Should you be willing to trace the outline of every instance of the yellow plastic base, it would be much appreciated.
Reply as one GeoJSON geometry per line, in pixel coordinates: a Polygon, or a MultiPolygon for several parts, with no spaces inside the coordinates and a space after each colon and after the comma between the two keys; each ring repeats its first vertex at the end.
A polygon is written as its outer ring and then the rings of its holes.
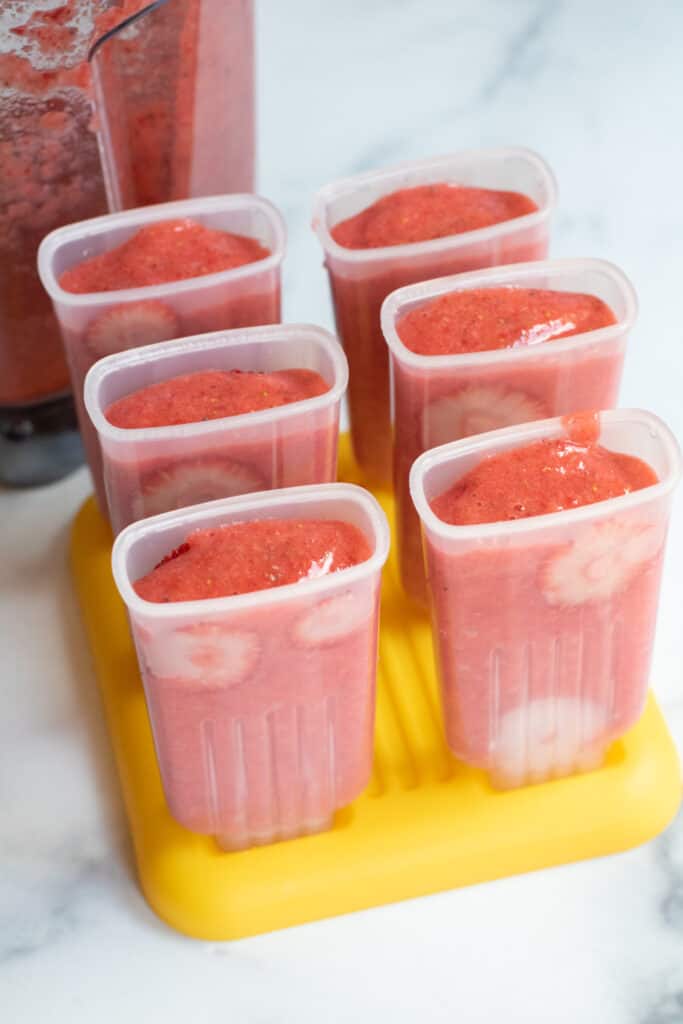
{"type": "MultiPolygon", "coordinates": [[[[91,498],[78,513],[72,536],[73,571],[99,679],[133,837],[142,888],[151,908],[175,929],[201,939],[233,939],[465,885],[627,849],[658,835],[675,815],[682,795],[677,752],[652,696],[640,724],[611,749],[605,766],[593,773],[506,793],[493,792],[481,771],[466,768],[452,759],[443,740],[428,620],[402,597],[393,561],[387,570],[383,597],[374,776],[368,789],[353,805],[339,813],[330,832],[237,853],[221,853],[213,839],[187,832],[171,818],[164,800],[144,698],[125,613],[110,575],[111,534],[91,498]]],[[[358,479],[346,456],[343,479],[358,479]]],[[[391,518],[391,497],[379,495],[391,518]]]]}

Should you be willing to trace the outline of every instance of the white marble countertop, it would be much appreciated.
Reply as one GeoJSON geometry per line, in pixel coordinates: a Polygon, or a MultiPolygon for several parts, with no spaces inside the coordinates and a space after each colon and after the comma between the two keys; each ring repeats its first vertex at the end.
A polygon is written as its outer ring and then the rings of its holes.
{"type": "MultiPolygon", "coordinates": [[[[631,853],[405,903],[231,944],[198,943],[171,933],[147,908],[135,882],[131,850],[98,697],[66,567],[68,524],[90,487],[84,470],[58,485],[31,492],[0,493],[0,614],[4,652],[0,725],[0,1020],[9,1024],[162,1020],[170,1024],[213,1018],[243,1024],[367,1021],[415,1022],[662,1024],[683,1023],[683,818],[660,839],[631,853]]],[[[642,309],[627,362],[622,404],[646,406],[664,417],[683,439],[683,318],[680,311],[683,222],[683,138],[675,114],[683,83],[680,55],[683,9],[677,2],[562,4],[553,0],[359,0],[322,4],[313,0],[260,0],[261,191],[282,207],[291,231],[284,294],[286,319],[332,323],[319,251],[308,227],[312,192],[326,180],[406,158],[487,144],[523,144],[539,150],[554,165],[561,191],[552,254],[601,256],[618,262],[634,280],[642,309]]],[[[683,503],[679,500],[674,517],[652,680],[671,726],[683,749],[681,613],[683,606],[683,503]]]]}

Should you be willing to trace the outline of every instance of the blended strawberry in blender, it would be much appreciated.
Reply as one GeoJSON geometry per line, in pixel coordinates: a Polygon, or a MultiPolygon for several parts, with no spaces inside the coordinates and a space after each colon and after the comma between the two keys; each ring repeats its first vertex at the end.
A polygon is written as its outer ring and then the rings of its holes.
{"type": "Polygon", "coordinates": [[[622,353],[611,351],[601,355],[588,351],[574,360],[570,369],[551,360],[472,367],[466,374],[458,366],[457,355],[550,345],[553,341],[601,329],[617,323],[614,313],[602,299],[590,294],[525,287],[491,287],[449,292],[410,311],[396,321],[396,333],[407,349],[424,357],[455,356],[451,364],[430,374],[429,383],[393,358],[395,411],[394,486],[396,496],[400,567],[404,589],[421,604],[426,601],[419,519],[410,498],[409,476],[412,463],[423,451],[451,441],[512,424],[567,413],[576,408],[609,407],[615,403],[622,362],[622,353]]]}
{"type": "MultiPolygon", "coordinates": [[[[112,197],[112,209],[125,209],[194,196],[253,191],[255,161],[253,0],[176,0],[156,6],[130,27],[101,41],[92,60],[103,153],[112,197]]],[[[100,33],[121,23],[123,16],[135,12],[135,4],[128,3],[100,19],[100,33]]]]}
{"type": "Polygon", "coordinates": [[[648,492],[659,483],[654,469],[636,456],[610,450],[598,443],[598,419],[584,414],[566,422],[567,435],[501,450],[463,462],[470,467],[445,491],[428,502],[441,523],[454,524],[448,541],[427,529],[426,547],[435,639],[448,741],[457,758],[488,771],[495,786],[506,788],[599,766],[609,743],[630,728],[641,715],[647,689],[667,521],[647,503],[648,492]],[[638,509],[626,501],[641,491],[645,501],[638,509]],[[520,520],[527,520],[529,529],[519,533],[520,520]],[[582,515],[588,505],[596,511],[593,516],[582,515]],[[536,530],[532,518],[543,517],[536,530]]]}
{"type": "Polygon", "coordinates": [[[307,592],[307,582],[338,575],[342,586],[344,570],[369,560],[373,550],[361,529],[345,521],[290,518],[242,521],[192,532],[147,575],[133,583],[134,591],[146,602],[167,604],[230,597],[293,585],[286,600],[230,613],[230,618],[204,620],[198,610],[195,622],[171,631],[133,625],[167,800],[174,818],[190,830],[215,835],[223,847],[235,849],[320,830],[328,825],[335,809],[351,802],[367,784],[372,740],[379,580],[367,593],[344,590],[316,601],[307,592]]]}
{"type": "MultiPolygon", "coordinates": [[[[380,325],[380,309],[388,293],[407,284],[491,265],[539,259],[545,255],[547,243],[545,236],[521,240],[513,234],[489,249],[483,242],[471,252],[445,249],[396,262],[389,250],[386,265],[370,267],[362,278],[334,270],[328,262],[338,330],[350,362],[349,398],[354,452],[362,468],[377,481],[387,482],[391,471],[391,442],[388,359],[380,325]]],[[[330,235],[338,245],[353,251],[404,246],[460,235],[528,216],[538,211],[538,205],[528,196],[518,192],[461,186],[444,182],[401,189],[384,196],[363,211],[330,227],[330,235]]]]}
{"type": "Polygon", "coordinates": [[[36,269],[36,257],[41,237],[57,226],[106,212],[106,199],[96,137],[92,130],[92,110],[86,61],[88,47],[96,29],[96,18],[108,7],[107,0],[84,0],[56,5],[48,0],[38,0],[30,4],[3,5],[0,28],[0,168],[0,405],[23,405],[67,392],[70,384],[59,331],[49,299],[42,287],[36,269]]]}

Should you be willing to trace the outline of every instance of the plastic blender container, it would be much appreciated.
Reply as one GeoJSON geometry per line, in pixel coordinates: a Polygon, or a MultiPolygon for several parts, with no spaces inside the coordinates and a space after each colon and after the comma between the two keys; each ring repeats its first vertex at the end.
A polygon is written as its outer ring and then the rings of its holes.
{"type": "Polygon", "coordinates": [[[114,355],[96,363],[85,380],[85,405],[100,442],[110,519],[115,533],[137,519],[208,500],[279,487],[331,482],[336,479],[340,404],[349,378],[344,353],[333,334],[312,325],[277,325],[216,333],[164,343],[114,355]],[[215,369],[270,372],[292,368],[311,369],[322,375],[330,390],[320,395],[273,408],[229,417],[161,427],[126,429],[112,425],[105,415],[112,402],[148,385],[189,373],[215,369]]]}
{"type": "Polygon", "coordinates": [[[351,377],[349,396],[352,439],[355,455],[364,472],[376,483],[387,483],[391,477],[391,438],[388,359],[380,325],[380,308],[387,295],[395,289],[419,281],[495,265],[541,259],[547,255],[550,219],[556,200],[556,186],[551,170],[539,156],[525,149],[510,148],[462,152],[432,159],[410,162],[331,183],[319,191],[315,199],[313,225],[325,253],[325,263],[329,276],[338,332],[349,358],[351,377]],[[523,192],[537,203],[537,212],[477,230],[417,243],[366,249],[352,249],[337,245],[329,231],[339,222],[359,213],[387,194],[400,189],[438,183],[523,192]]]}
{"type": "Polygon", "coordinates": [[[545,439],[567,436],[560,417],[507,428],[442,446],[421,455],[411,470],[410,488],[424,534],[435,649],[448,744],[458,759],[487,771],[495,787],[510,788],[599,767],[610,744],[638,721],[646,698],[664,551],[672,493],[681,475],[681,458],[677,443],[666,425],[650,413],[636,410],[615,410],[599,413],[599,444],[646,461],[660,478],[658,484],[592,505],[530,518],[473,525],[449,525],[436,516],[429,504],[486,457],[545,439]]]}
{"type": "Polygon", "coordinates": [[[67,226],[49,234],[40,245],[38,261],[40,277],[53,302],[65,346],[82,434],[101,509],[106,510],[100,454],[96,436],[83,407],[83,386],[86,373],[98,359],[121,350],[170,339],[218,330],[279,322],[280,316],[280,274],[285,246],[285,227],[281,215],[271,203],[254,195],[225,195],[174,202],[105,216],[67,226]],[[251,236],[271,252],[267,258],[222,272],[155,285],[107,292],[76,294],[65,291],[59,284],[60,275],[82,261],[123,244],[141,228],[159,222],[188,218],[209,228],[251,236]]]}
{"type": "Polygon", "coordinates": [[[412,463],[424,451],[450,441],[526,421],[567,414],[582,409],[608,409],[617,404],[627,338],[636,320],[637,302],[633,287],[620,269],[606,262],[590,258],[539,262],[492,269],[444,278],[399,289],[385,300],[381,313],[382,330],[389,349],[394,446],[394,475],[400,567],[403,586],[416,601],[427,602],[418,518],[410,497],[408,481],[412,463]],[[502,287],[515,287],[586,293],[602,299],[612,310],[618,323],[603,328],[534,345],[462,354],[432,356],[415,353],[402,343],[396,326],[406,314],[455,291],[502,287]]]}
{"type": "Polygon", "coordinates": [[[100,148],[110,209],[117,210],[197,196],[253,191],[255,154],[254,77],[254,23],[253,0],[165,0],[153,3],[104,34],[91,49],[90,58],[100,148]]]}
{"type": "Polygon", "coordinates": [[[117,539],[112,555],[114,577],[130,616],[167,801],[174,818],[191,831],[215,835],[224,849],[239,849],[328,828],[335,811],[351,802],[367,784],[371,773],[381,573],[390,546],[387,520],[374,498],[361,488],[343,483],[295,488],[213,502],[145,520],[128,527],[117,539]],[[238,521],[286,518],[341,520],[361,529],[373,552],[367,561],[334,573],[267,590],[217,599],[155,604],[141,599],[131,585],[195,531],[238,521]]]}

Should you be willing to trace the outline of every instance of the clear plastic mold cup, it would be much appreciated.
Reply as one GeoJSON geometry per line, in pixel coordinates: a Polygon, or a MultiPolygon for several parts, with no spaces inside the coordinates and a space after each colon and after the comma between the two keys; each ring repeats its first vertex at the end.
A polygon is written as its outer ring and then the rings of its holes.
{"type": "Polygon", "coordinates": [[[344,353],[335,337],[321,328],[304,324],[257,327],[177,340],[114,355],[98,362],[89,372],[85,384],[85,405],[99,441],[110,520],[114,532],[141,518],[219,498],[269,489],[335,481],[336,477],[340,407],[349,375],[344,353]],[[143,387],[181,375],[206,370],[276,371],[293,368],[308,369],[320,373],[330,389],[318,396],[257,412],[164,427],[125,429],[112,425],[105,415],[111,403],[143,387]]]}
{"type": "Polygon", "coordinates": [[[512,788],[599,767],[610,744],[637,722],[646,701],[662,567],[672,494],[681,474],[681,458],[677,443],[666,425],[648,412],[613,409],[599,414],[599,443],[611,450],[635,456],[647,462],[658,475],[658,484],[600,503],[557,513],[512,521],[462,526],[446,524],[434,514],[429,504],[485,457],[543,439],[565,437],[565,427],[559,418],[508,428],[442,446],[420,456],[411,471],[410,488],[423,528],[436,657],[448,744],[458,759],[487,771],[495,787],[512,788]]]}
{"type": "Polygon", "coordinates": [[[125,529],[114,545],[112,560],[115,581],[128,610],[148,706],[165,793],[172,814],[186,829],[215,836],[223,849],[236,850],[329,828],[335,811],[354,800],[370,780],[372,757],[381,573],[389,548],[389,529],[383,512],[371,494],[353,485],[331,484],[288,489],[210,503],[141,521],[125,529]],[[341,520],[359,527],[372,552],[368,560],[338,572],[263,591],[211,600],[158,604],[141,599],[132,586],[193,531],[239,521],[284,518],[341,520]]]}
{"type": "Polygon", "coordinates": [[[41,244],[38,259],[40,278],[52,301],[62,334],[83,438],[100,506],[106,512],[100,449],[83,404],[83,389],[86,373],[97,360],[117,352],[175,338],[192,336],[212,331],[274,323],[280,321],[280,279],[286,236],[283,218],[269,201],[253,195],[222,195],[162,204],[100,217],[61,228],[48,235],[41,244]],[[64,272],[85,259],[117,247],[147,225],[186,217],[208,228],[247,235],[271,251],[267,258],[217,273],[157,285],[106,292],[78,294],[65,291],[58,282],[64,272]]]}
{"type": "Polygon", "coordinates": [[[385,297],[397,288],[420,281],[490,266],[541,259],[547,255],[550,223],[556,200],[556,185],[551,171],[541,157],[526,149],[508,148],[472,151],[406,163],[331,183],[320,190],[315,199],[313,225],[325,254],[338,331],[349,360],[351,375],[349,394],[352,440],[356,458],[368,477],[377,483],[388,483],[391,478],[391,436],[388,357],[380,325],[380,310],[385,297]],[[360,212],[382,197],[399,189],[442,182],[491,189],[517,191],[528,195],[539,206],[536,212],[477,230],[422,242],[370,249],[350,249],[335,243],[330,230],[339,222],[360,212]]]}
{"type": "Polygon", "coordinates": [[[617,404],[627,342],[638,312],[634,287],[618,267],[598,259],[571,259],[534,262],[451,276],[398,289],[385,300],[381,313],[382,332],[389,350],[394,448],[393,472],[401,578],[405,591],[420,604],[427,601],[418,518],[409,493],[409,476],[412,463],[422,452],[450,441],[518,423],[568,414],[578,409],[609,409],[617,404]],[[433,356],[416,353],[404,346],[399,334],[400,322],[408,313],[456,291],[500,287],[514,287],[576,292],[597,296],[612,309],[617,322],[613,325],[539,344],[471,353],[433,356]]]}

